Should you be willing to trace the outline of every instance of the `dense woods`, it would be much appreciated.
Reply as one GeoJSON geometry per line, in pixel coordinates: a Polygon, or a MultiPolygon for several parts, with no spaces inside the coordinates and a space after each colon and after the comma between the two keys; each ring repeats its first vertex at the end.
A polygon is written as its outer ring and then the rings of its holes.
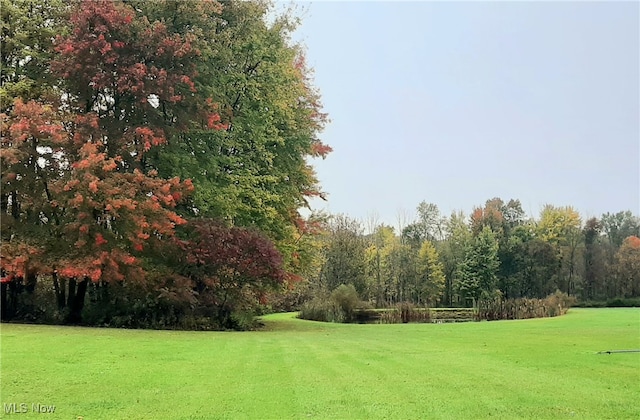
{"type": "Polygon", "coordinates": [[[416,219],[398,232],[392,227],[368,221],[366,232],[362,223],[342,215],[330,218],[327,229],[321,237],[322,261],[320,270],[310,284],[316,293],[327,293],[341,284],[353,284],[361,299],[374,303],[376,307],[388,307],[404,302],[420,305],[452,307],[472,307],[482,298],[493,299],[497,295],[504,299],[533,298],[542,299],[558,291],[584,302],[603,302],[617,298],[637,298],[640,284],[640,219],[628,210],[584,221],[573,207],[544,206],[537,218],[527,216],[517,198],[506,202],[499,198],[494,198],[473,209],[468,217],[462,212],[454,212],[448,217],[441,215],[436,204],[423,202],[418,205],[416,219]]]}
{"type": "Polygon", "coordinates": [[[345,215],[299,214],[311,197],[324,197],[309,160],[324,157],[332,151],[318,137],[327,121],[301,47],[288,40],[298,21],[289,13],[273,16],[269,4],[261,1],[198,2],[118,0],[2,0],[2,34],[0,88],[2,189],[0,196],[1,232],[2,320],[161,328],[251,328],[254,315],[268,311],[299,309],[303,303],[332,295],[341,302],[360,301],[382,308],[405,302],[422,306],[472,306],[483,297],[542,298],[559,291],[586,301],[640,297],[640,219],[627,211],[585,220],[571,207],[546,206],[536,219],[525,215],[518,200],[491,199],[467,215],[458,211],[445,218],[434,203],[419,203],[416,220],[397,230],[370,219],[364,224],[345,215]]]}

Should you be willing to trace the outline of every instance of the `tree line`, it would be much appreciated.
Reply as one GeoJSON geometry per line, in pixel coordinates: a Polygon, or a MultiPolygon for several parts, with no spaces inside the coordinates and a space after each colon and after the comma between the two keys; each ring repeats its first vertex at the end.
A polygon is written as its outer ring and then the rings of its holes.
{"type": "Polygon", "coordinates": [[[298,20],[290,13],[275,15],[265,1],[84,0],[1,0],[2,14],[0,88],[2,190],[0,194],[2,295],[2,320],[14,319],[127,326],[239,328],[261,305],[299,279],[306,253],[298,249],[306,228],[298,210],[321,191],[308,157],[323,157],[332,150],[317,138],[327,121],[301,47],[289,41],[298,20]]]}
{"type": "Polygon", "coordinates": [[[370,220],[367,227],[347,216],[314,214],[304,219],[299,212],[311,197],[324,196],[309,160],[332,152],[318,137],[327,122],[301,46],[292,44],[289,37],[299,21],[290,13],[275,14],[265,1],[85,0],[0,0],[1,26],[0,83],[1,246],[0,255],[2,320],[161,328],[249,328],[258,312],[298,309],[303,302],[351,284],[359,298],[382,308],[400,302],[434,306],[470,306],[483,295],[499,293],[506,298],[541,297],[558,290],[585,300],[639,296],[640,222],[628,211],[584,221],[572,207],[545,206],[537,220],[526,217],[518,200],[491,199],[467,216],[460,211],[443,218],[436,205],[424,202],[418,206],[418,218],[397,230],[370,220]]]}
{"type": "Polygon", "coordinates": [[[600,218],[583,219],[574,208],[545,205],[537,218],[527,217],[519,201],[494,198],[473,209],[469,215],[456,211],[446,218],[434,203],[422,202],[417,206],[417,219],[397,230],[372,218],[364,223],[344,215],[325,216],[327,229],[318,239],[319,259],[316,272],[307,285],[310,295],[325,295],[343,284],[353,285],[360,298],[379,307],[388,307],[404,301],[419,305],[456,307],[473,306],[481,297],[492,298],[498,294],[502,299],[543,298],[558,291],[583,301],[604,301],[610,298],[640,298],[640,219],[629,211],[603,214],[600,218]]]}

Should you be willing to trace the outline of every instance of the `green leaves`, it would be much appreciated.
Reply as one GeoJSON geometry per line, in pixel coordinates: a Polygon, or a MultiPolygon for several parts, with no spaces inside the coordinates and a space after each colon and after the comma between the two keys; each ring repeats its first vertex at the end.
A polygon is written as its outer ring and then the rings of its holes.
{"type": "Polygon", "coordinates": [[[297,235],[294,222],[299,218],[298,209],[305,206],[308,196],[322,195],[313,170],[307,162],[308,157],[325,155],[331,150],[316,139],[325,122],[318,95],[311,85],[308,70],[298,47],[288,43],[288,35],[295,26],[294,17],[285,14],[277,17],[272,24],[265,23],[269,8],[263,2],[224,2],[217,8],[196,2],[193,10],[168,2],[153,3],[136,1],[137,6],[179,32],[189,31],[200,34],[194,45],[202,54],[196,62],[198,75],[193,79],[201,94],[211,97],[222,117],[229,125],[225,131],[195,130],[169,139],[169,143],[153,160],[163,176],[179,176],[194,179],[195,191],[190,207],[183,210],[188,214],[222,219],[235,226],[254,226],[264,231],[284,254],[287,264],[292,261],[297,235]]]}
{"type": "Polygon", "coordinates": [[[490,293],[496,289],[497,285],[497,274],[500,263],[498,257],[498,243],[493,232],[489,227],[485,226],[479,234],[474,239],[468,248],[464,259],[459,268],[460,281],[459,288],[461,295],[465,298],[473,298],[477,299],[483,291],[490,293]]]}
{"type": "Polygon", "coordinates": [[[419,289],[423,298],[432,305],[439,301],[444,291],[445,285],[444,266],[440,261],[438,253],[434,245],[428,241],[424,241],[421,247],[418,256],[418,267],[419,289]]]}

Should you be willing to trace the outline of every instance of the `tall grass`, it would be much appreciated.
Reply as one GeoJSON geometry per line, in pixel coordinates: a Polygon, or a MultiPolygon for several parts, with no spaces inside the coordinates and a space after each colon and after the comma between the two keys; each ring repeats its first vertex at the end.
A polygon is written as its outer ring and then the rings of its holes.
{"type": "Polygon", "coordinates": [[[478,302],[477,309],[475,316],[476,320],[496,320],[521,319],[553,317],[565,314],[571,306],[575,302],[575,298],[569,296],[565,293],[557,291],[543,299],[534,299],[528,298],[510,299],[504,300],[500,294],[495,294],[481,298],[478,302]]]}
{"type": "Polygon", "coordinates": [[[429,308],[422,308],[414,306],[412,303],[406,302],[402,302],[397,304],[393,310],[383,311],[377,323],[386,324],[409,323],[427,323],[431,322],[431,312],[429,308]]]}

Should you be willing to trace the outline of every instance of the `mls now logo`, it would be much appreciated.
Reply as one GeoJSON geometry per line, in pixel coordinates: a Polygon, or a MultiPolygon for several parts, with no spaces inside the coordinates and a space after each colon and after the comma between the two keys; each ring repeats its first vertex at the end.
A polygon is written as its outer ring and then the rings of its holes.
{"type": "Polygon", "coordinates": [[[27,403],[4,403],[3,407],[5,414],[21,414],[30,412],[35,413],[42,413],[46,414],[55,412],[55,405],[45,405],[38,403],[34,403],[29,406],[27,403]]]}

